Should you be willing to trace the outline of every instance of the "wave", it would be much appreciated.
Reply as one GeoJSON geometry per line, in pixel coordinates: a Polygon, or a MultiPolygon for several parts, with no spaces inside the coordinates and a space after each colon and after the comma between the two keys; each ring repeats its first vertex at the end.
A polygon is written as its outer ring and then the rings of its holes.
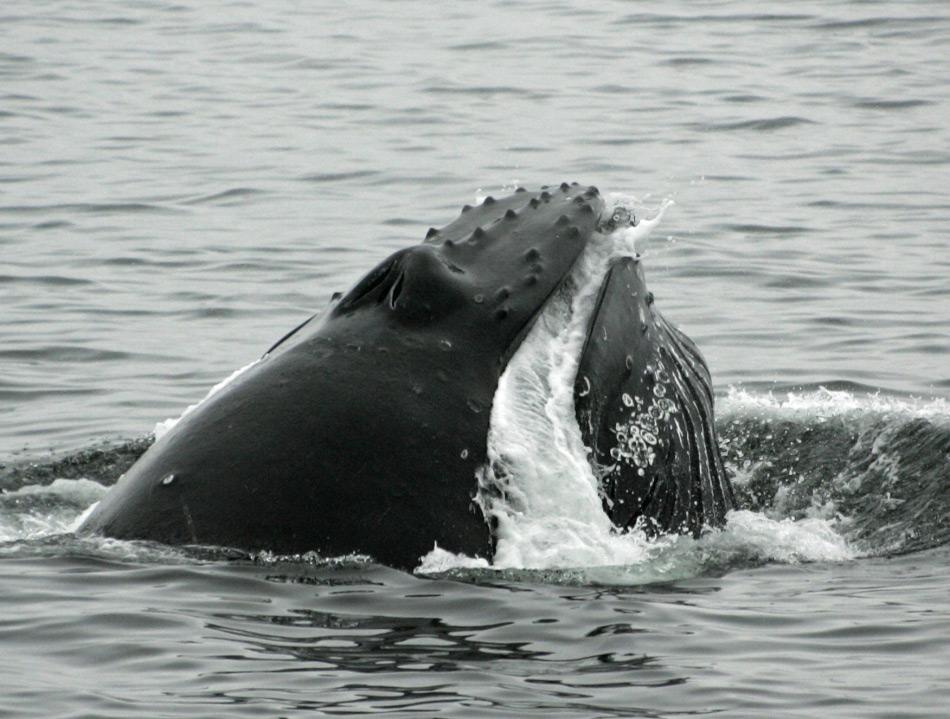
{"type": "Polygon", "coordinates": [[[154,203],[130,201],[124,202],[101,202],[71,203],[24,205],[12,205],[0,206],[0,214],[41,214],[45,215],[57,212],[63,212],[86,213],[96,215],[135,214],[170,214],[182,212],[175,208],[154,203]]]}
{"type": "Polygon", "coordinates": [[[218,204],[227,206],[234,204],[238,204],[248,198],[265,194],[266,191],[251,187],[238,187],[226,190],[194,197],[181,201],[181,204],[186,205],[218,204]]]}
{"type": "Polygon", "coordinates": [[[945,490],[950,481],[950,402],[941,398],[928,399],[820,388],[799,392],[756,394],[733,388],[720,404],[719,432],[725,459],[742,506],[767,516],[787,518],[824,518],[831,522],[858,554],[886,556],[926,549],[950,543],[950,496],[945,490]]]}
{"type": "Polygon", "coordinates": [[[713,123],[694,123],[690,125],[693,129],[703,131],[738,131],[749,130],[767,132],[801,125],[816,124],[813,120],[796,116],[783,116],[771,118],[762,118],[742,121],[713,123]]]}

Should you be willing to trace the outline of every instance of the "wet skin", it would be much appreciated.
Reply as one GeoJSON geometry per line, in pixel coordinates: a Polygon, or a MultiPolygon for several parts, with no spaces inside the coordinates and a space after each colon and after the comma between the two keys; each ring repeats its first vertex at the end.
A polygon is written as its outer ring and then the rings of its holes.
{"type": "MultiPolygon", "coordinates": [[[[380,263],[320,318],[312,318],[280,340],[259,362],[190,413],[143,455],[82,525],[80,531],[173,544],[218,545],[288,554],[314,550],[327,557],[360,552],[394,567],[411,568],[436,544],[449,551],[490,558],[493,537],[474,499],[479,469],[485,464],[491,405],[500,376],[550,295],[560,286],[596,229],[605,205],[596,189],[564,184],[532,193],[524,191],[464,209],[452,224],[428,232],[423,243],[399,251],[380,263]]],[[[651,345],[671,346],[674,337],[656,319],[651,334],[617,332],[606,346],[589,340],[580,363],[592,390],[578,399],[578,417],[605,483],[605,508],[621,528],[632,525],[640,514],[693,531],[699,505],[704,522],[718,523],[732,495],[717,494],[709,479],[714,474],[724,482],[712,427],[711,401],[699,414],[689,409],[698,399],[691,388],[709,372],[681,373],[680,417],[707,432],[703,451],[680,456],[684,445],[668,444],[672,458],[655,466],[665,478],[641,501],[643,477],[629,485],[629,471],[605,471],[616,392],[642,389],[629,381],[626,357],[634,351],[635,375],[644,369],[651,345]],[[688,496],[698,498],[669,512],[656,496],[691,483],[688,496]],[[617,380],[616,356],[624,357],[623,375],[617,380]],[[697,461],[716,469],[693,473],[697,461]]],[[[613,296],[627,292],[610,271],[592,326],[631,324],[631,303],[613,296]]],[[[696,352],[694,366],[706,368],[696,352]]]]}

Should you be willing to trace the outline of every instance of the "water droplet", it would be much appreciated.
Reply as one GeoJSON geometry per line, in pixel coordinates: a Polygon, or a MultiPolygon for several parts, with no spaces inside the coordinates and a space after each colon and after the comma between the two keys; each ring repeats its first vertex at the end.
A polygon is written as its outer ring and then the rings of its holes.
{"type": "Polygon", "coordinates": [[[628,407],[632,407],[634,403],[633,398],[627,393],[623,393],[622,398],[623,404],[628,407]]]}
{"type": "Polygon", "coordinates": [[[463,460],[468,458],[469,452],[467,448],[461,451],[460,456],[463,460]]]}
{"type": "Polygon", "coordinates": [[[176,476],[172,473],[171,473],[161,478],[160,482],[163,486],[167,486],[172,484],[176,480],[176,476]]]}

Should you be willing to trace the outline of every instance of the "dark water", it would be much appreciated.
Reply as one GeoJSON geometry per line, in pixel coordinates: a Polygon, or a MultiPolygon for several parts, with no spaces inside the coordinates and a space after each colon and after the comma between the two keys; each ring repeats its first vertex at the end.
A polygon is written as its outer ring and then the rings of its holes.
{"type": "Polygon", "coordinates": [[[942,2],[666,3],[326,3],[14,2],[0,8],[0,467],[0,716],[155,717],[389,713],[440,716],[940,716],[950,702],[950,582],[945,578],[950,534],[950,125],[950,9],[942,2]],[[403,574],[360,560],[245,558],[74,538],[64,533],[148,442],[123,446],[195,401],[390,252],[417,240],[476,196],[567,179],[630,196],[643,217],[673,199],[645,257],[648,280],[665,315],[682,326],[704,350],[720,390],[720,438],[746,511],[705,539],[661,541],[639,565],[521,571],[448,569],[435,577],[403,574]]]}
{"type": "Polygon", "coordinates": [[[660,716],[719,713],[728,716],[943,716],[950,696],[946,671],[946,581],[940,568],[949,560],[944,550],[919,556],[839,565],[773,566],[637,589],[557,586],[504,581],[479,584],[418,578],[377,567],[228,567],[73,555],[5,560],[4,706],[12,716],[269,716],[319,714],[416,713],[435,716],[660,716]]]}

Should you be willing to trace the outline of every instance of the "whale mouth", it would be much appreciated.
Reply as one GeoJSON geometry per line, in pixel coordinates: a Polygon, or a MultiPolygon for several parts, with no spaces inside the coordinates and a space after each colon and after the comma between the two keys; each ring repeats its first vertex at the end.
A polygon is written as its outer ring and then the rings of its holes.
{"type": "MultiPolygon", "coordinates": [[[[595,220],[594,230],[584,249],[565,273],[560,283],[554,286],[549,294],[538,306],[535,312],[524,325],[501,362],[506,368],[520,350],[537,323],[551,305],[559,305],[580,295],[588,295],[593,290],[598,298],[593,309],[585,308],[588,318],[588,334],[599,309],[600,297],[607,278],[609,259],[620,257],[640,257],[641,243],[648,233],[629,234],[640,224],[630,200],[620,195],[610,195],[595,220]]],[[[576,347],[575,359],[579,361],[585,347],[576,347]]],[[[553,314],[560,314],[560,310],[552,309],[553,314]]],[[[660,208],[660,216],[665,209],[665,205],[660,208]]]]}
{"type": "MultiPolygon", "coordinates": [[[[500,358],[499,366],[503,368],[508,366],[549,306],[563,301],[565,296],[572,296],[582,287],[600,285],[606,278],[606,266],[598,273],[599,277],[590,277],[590,269],[578,270],[591,256],[596,264],[610,245],[609,255],[613,257],[626,256],[634,257],[639,255],[642,242],[649,230],[644,233],[637,230],[640,224],[631,198],[617,194],[607,196],[595,214],[592,232],[572,264],[565,268],[559,282],[552,285],[549,292],[537,305],[533,313],[528,316],[500,358]]],[[[530,260],[532,253],[537,254],[537,250],[532,248],[527,251],[525,257],[530,260]]],[[[663,213],[670,201],[661,206],[659,214],[663,213]]],[[[589,190],[599,195],[597,188],[590,186],[589,190]]],[[[656,223],[652,221],[650,228],[656,223]]],[[[575,202],[582,198],[576,197],[575,202]]]]}
{"type": "Polygon", "coordinates": [[[479,477],[477,500],[494,533],[494,566],[522,568],[614,563],[627,564],[641,560],[642,547],[621,540],[604,509],[602,489],[575,415],[575,384],[580,364],[601,309],[602,293],[612,263],[624,258],[639,258],[651,230],[657,225],[669,203],[663,204],[651,219],[638,220],[630,199],[609,194],[596,229],[568,274],[537,313],[520,346],[511,357],[499,381],[492,407],[488,440],[488,464],[479,477]]]}

